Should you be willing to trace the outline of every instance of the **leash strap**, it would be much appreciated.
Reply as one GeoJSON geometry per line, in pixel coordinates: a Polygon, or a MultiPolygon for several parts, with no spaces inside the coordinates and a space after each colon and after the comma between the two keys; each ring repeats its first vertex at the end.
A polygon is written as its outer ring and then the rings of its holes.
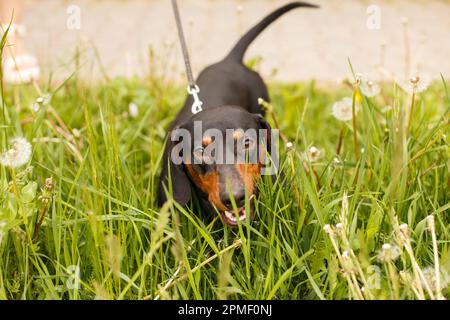
{"type": "Polygon", "coordinates": [[[191,108],[191,113],[196,114],[202,111],[202,104],[203,104],[198,95],[200,90],[195,81],[193,75],[186,43],[179,12],[177,2],[176,0],[172,0],[172,5],[177,26],[178,33],[185,65],[187,78],[189,83],[187,90],[188,94],[192,96],[194,101],[191,108]]]}

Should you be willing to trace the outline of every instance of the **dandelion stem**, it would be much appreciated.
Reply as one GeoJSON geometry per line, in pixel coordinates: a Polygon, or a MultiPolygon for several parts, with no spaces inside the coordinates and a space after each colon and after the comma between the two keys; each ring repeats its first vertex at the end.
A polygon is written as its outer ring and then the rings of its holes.
{"type": "Polygon", "coordinates": [[[344,136],[345,134],[345,125],[343,125],[340,131],[339,138],[336,150],[336,154],[339,155],[340,155],[341,150],[344,136]]]}
{"type": "Polygon", "coordinates": [[[361,300],[365,300],[360,290],[359,291],[355,288],[358,287],[359,290],[359,286],[357,284],[356,279],[354,279],[355,283],[353,282],[348,273],[348,270],[345,270],[345,264],[342,256],[333,234],[330,231],[329,236],[330,240],[335,251],[338,257],[338,260],[344,270],[343,273],[344,277],[347,281],[350,291],[355,299],[361,300]]]}
{"type": "Polygon", "coordinates": [[[428,282],[420,268],[414,256],[414,255],[409,238],[407,238],[405,244],[405,248],[409,256],[413,267],[413,270],[419,282],[421,280],[423,284],[431,299],[435,299],[434,295],[428,283],[428,282]]]}
{"type": "Polygon", "coordinates": [[[435,229],[434,218],[433,216],[430,216],[428,221],[432,238],[433,247],[434,259],[435,268],[436,286],[436,294],[438,299],[442,299],[441,286],[440,275],[439,258],[438,254],[437,241],[435,229]]]}
{"type": "Polygon", "coordinates": [[[415,93],[413,90],[412,96],[410,108],[408,123],[407,128],[407,134],[409,135],[412,123],[413,113],[414,113],[415,101],[415,93]]]}
{"type": "Polygon", "coordinates": [[[425,300],[425,298],[422,290],[418,290],[418,288],[421,289],[420,284],[417,287],[416,282],[415,280],[411,286],[411,289],[419,300],[425,300]]]}
{"type": "Polygon", "coordinates": [[[357,138],[356,116],[356,97],[358,90],[359,89],[355,89],[353,93],[352,100],[352,116],[353,136],[353,141],[355,153],[356,158],[359,159],[359,154],[357,138]]]}
{"type": "Polygon", "coordinates": [[[389,275],[392,285],[393,290],[394,300],[398,300],[399,298],[399,293],[398,278],[396,273],[394,267],[393,263],[390,261],[388,261],[387,264],[389,275]]]}

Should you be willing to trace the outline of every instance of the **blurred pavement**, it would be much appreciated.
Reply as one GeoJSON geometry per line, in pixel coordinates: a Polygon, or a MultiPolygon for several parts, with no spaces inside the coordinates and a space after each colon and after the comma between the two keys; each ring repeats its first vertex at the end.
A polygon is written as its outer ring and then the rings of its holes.
{"type": "MultiPolygon", "coordinates": [[[[355,0],[310,0],[322,6],[319,10],[301,9],[290,12],[267,29],[252,45],[246,58],[261,56],[260,71],[267,80],[292,81],[315,79],[322,81],[334,81],[349,74],[348,56],[357,72],[374,74],[374,68],[384,58],[386,68],[400,75],[405,75],[405,49],[402,24],[402,18],[407,16],[411,66],[437,78],[441,72],[449,79],[450,75],[450,2],[443,0],[375,0],[371,1],[355,0]],[[368,5],[377,4],[381,10],[381,28],[377,30],[368,30],[366,23],[369,16],[366,12],[368,5]],[[381,45],[385,41],[385,56],[381,57],[381,45]]],[[[173,17],[169,0],[28,0],[25,15],[25,22],[29,31],[28,47],[36,53],[46,74],[51,70],[56,78],[62,79],[74,70],[73,58],[77,47],[82,49],[81,62],[85,63],[81,73],[87,80],[100,80],[103,75],[97,63],[94,45],[107,76],[160,73],[171,79],[184,81],[183,66],[173,17]],[[67,10],[73,4],[80,8],[80,29],[70,30],[66,26],[69,15],[67,10]],[[150,65],[148,59],[150,45],[156,56],[150,65]]],[[[273,9],[290,1],[280,0],[178,0],[195,72],[199,72],[201,68],[222,58],[245,31],[273,9]]]]}

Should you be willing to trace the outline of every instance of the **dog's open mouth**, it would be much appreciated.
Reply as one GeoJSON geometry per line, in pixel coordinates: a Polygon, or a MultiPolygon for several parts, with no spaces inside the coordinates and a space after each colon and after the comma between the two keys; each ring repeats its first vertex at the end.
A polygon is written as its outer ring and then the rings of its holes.
{"type": "Polygon", "coordinates": [[[253,219],[253,211],[250,207],[249,213],[245,210],[245,206],[242,207],[238,208],[237,214],[237,216],[233,209],[233,211],[221,211],[221,216],[224,223],[231,226],[237,226],[239,222],[238,223],[238,219],[241,223],[245,223],[247,219],[250,219],[250,223],[253,219]]]}

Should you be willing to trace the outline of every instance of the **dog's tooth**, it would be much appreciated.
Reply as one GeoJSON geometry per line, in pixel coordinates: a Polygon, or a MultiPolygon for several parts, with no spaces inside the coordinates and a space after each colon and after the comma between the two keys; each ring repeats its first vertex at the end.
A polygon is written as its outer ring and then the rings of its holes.
{"type": "Polygon", "coordinates": [[[227,218],[234,222],[236,221],[236,219],[234,215],[232,215],[234,214],[228,211],[225,211],[225,214],[227,218]]]}
{"type": "Polygon", "coordinates": [[[243,214],[240,216],[239,217],[240,221],[244,221],[246,218],[245,212],[244,214],[243,214]]]}

